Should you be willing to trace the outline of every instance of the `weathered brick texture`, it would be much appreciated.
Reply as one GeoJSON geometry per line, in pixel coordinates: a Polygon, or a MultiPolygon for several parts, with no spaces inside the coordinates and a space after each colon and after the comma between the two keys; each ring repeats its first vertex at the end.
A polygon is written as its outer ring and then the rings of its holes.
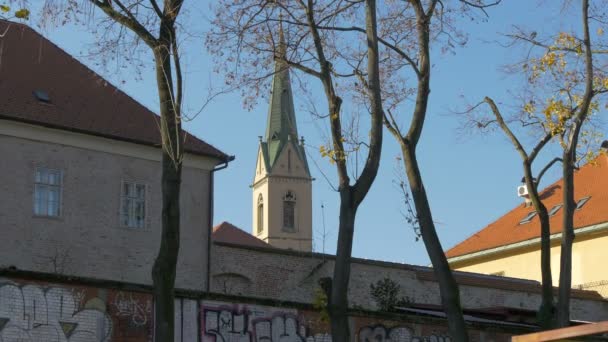
{"type": "Polygon", "coordinates": [[[153,321],[153,302],[150,294],[91,287],[2,278],[0,282],[0,341],[46,342],[75,341],[122,341],[126,342],[151,341],[153,321]]]}
{"type": "MultiPolygon", "coordinates": [[[[333,264],[333,257],[319,254],[290,252],[259,248],[243,247],[217,243],[212,246],[211,290],[215,292],[304,303],[312,303],[319,279],[332,276],[333,264]]],[[[373,310],[378,309],[370,293],[370,285],[385,278],[389,278],[398,283],[401,289],[401,295],[413,303],[440,305],[438,285],[433,279],[432,269],[425,267],[355,259],[352,265],[349,289],[349,302],[351,307],[373,310]]],[[[465,308],[475,308],[506,307],[536,311],[540,304],[540,288],[537,282],[511,278],[498,277],[461,273],[463,281],[460,286],[461,300],[465,308]]],[[[573,294],[571,309],[571,317],[576,320],[593,321],[608,320],[608,301],[602,299],[599,295],[594,300],[587,294],[573,294]]]]}
{"type": "MultiPolygon", "coordinates": [[[[6,197],[0,203],[0,240],[5,248],[0,248],[0,268],[14,267],[18,269],[146,284],[151,284],[151,267],[157,252],[160,239],[161,192],[160,185],[161,168],[160,162],[81,148],[17,138],[0,134],[0,153],[5,157],[0,164],[0,173],[5,181],[0,182],[0,193],[6,197]],[[57,218],[34,217],[33,211],[34,172],[37,166],[61,170],[63,177],[61,217],[57,218]],[[142,228],[122,228],[119,219],[122,181],[137,181],[147,185],[146,204],[146,226],[142,228]]],[[[210,173],[206,170],[184,167],[181,200],[181,245],[178,266],[177,287],[201,290],[206,288],[207,245],[209,224],[209,209],[210,173]]],[[[160,154],[160,150],[149,147],[137,147],[144,150],[160,154]]]]}

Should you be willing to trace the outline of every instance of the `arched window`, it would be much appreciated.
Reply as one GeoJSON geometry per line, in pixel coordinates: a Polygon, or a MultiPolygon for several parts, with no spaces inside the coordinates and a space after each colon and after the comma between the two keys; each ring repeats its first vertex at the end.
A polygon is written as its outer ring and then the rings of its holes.
{"type": "Polygon", "coordinates": [[[296,198],[295,194],[291,191],[287,191],[284,197],[283,202],[283,231],[290,232],[294,232],[296,229],[295,224],[296,198]]]}
{"type": "Polygon", "coordinates": [[[257,201],[257,232],[260,233],[263,231],[264,215],[263,198],[261,194],[260,194],[257,201]]]}

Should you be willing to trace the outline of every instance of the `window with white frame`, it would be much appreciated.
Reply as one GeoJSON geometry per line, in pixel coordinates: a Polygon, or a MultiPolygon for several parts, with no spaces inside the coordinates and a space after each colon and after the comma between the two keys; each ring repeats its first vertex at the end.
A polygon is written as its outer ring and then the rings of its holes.
{"type": "Polygon", "coordinates": [[[62,171],[40,167],[39,167],[35,171],[34,196],[34,215],[38,216],[55,217],[59,217],[61,212],[62,171]]]}
{"type": "Polygon", "coordinates": [[[123,182],[121,192],[121,209],[120,218],[122,226],[132,228],[145,228],[146,202],[145,204],[146,196],[146,188],[145,184],[130,182],[123,182]]]}

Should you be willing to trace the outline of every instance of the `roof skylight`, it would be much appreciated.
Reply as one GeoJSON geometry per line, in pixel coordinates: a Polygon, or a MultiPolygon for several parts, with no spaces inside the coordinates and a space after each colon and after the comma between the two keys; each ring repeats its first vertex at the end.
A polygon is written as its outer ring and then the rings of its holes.
{"type": "Polygon", "coordinates": [[[591,196],[588,196],[581,199],[577,202],[575,210],[579,210],[589,201],[591,196]]]}
{"type": "Polygon", "coordinates": [[[523,224],[530,222],[536,215],[538,213],[535,211],[533,211],[529,213],[519,222],[520,225],[523,224]]]}
{"type": "Polygon", "coordinates": [[[559,209],[563,207],[563,204],[559,204],[555,205],[549,212],[548,215],[550,216],[554,216],[559,210],[559,209]]]}
{"type": "Polygon", "coordinates": [[[49,94],[46,91],[42,90],[36,90],[34,91],[33,92],[34,97],[35,96],[38,101],[45,103],[50,103],[51,101],[49,94]]]}

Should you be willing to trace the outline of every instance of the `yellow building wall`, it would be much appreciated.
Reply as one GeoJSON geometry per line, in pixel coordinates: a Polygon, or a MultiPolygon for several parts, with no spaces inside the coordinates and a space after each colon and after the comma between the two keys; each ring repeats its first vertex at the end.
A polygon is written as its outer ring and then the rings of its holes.
{"type": "MultiPolygon", "coordinates": [[[[541,281],[540,260],[540,244],[533,247],[512,252],[498,253],[485,257],[480,257],[470,260],[452,263],[451,267],[456,270],[486,274],[494,274],[541,281]]],[[[572,262],[573,266],[572,273],[572,282],[573,286],[608,280],[608,268],[604,262],[608,262],[608,233],[583,236],[577,236],[573,248],[572,262]]],[[[558,285],[559,281],[560,249],[559,242],[557,240],[551,250],[551,266],[554,287],[558,285]]]]}

